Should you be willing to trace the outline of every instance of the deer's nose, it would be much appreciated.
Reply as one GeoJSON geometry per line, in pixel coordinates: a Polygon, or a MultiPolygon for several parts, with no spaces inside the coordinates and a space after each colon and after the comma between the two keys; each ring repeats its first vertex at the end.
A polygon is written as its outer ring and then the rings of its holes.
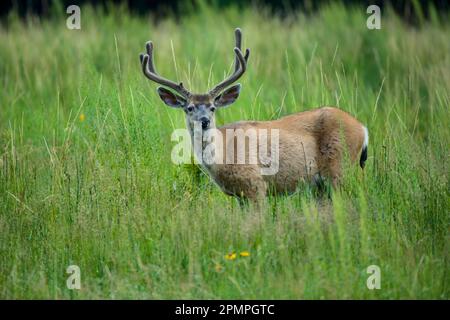
{"type": "Polygon", "coordinates": [[[204,129],[204,130],[208,128],[210,124],[210,120],[206,117],[204,117],[200,118],[200,120],[202,125],[202,129],[204,129]]]}

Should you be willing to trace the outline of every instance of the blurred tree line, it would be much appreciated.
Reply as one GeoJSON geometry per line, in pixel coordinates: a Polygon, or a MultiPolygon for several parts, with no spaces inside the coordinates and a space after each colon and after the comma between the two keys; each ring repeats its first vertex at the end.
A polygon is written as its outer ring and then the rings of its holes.
{"type": "MultiPolygon", "coordinates": [[[[23,17],[29,14],[33,14],[45,17],[51,13],[51,9],[55,2],[59,2],[58,5],[64,8],[72,4],[81,5],[89,3],[94,6],[102,6],[107,10],[108,6],[121,5],[126,6],[130,12],[137,14],[146,14],[151,12],[157,15],[164,16],[168,14],[180,15],[188,8],[194,9],[199,4],[198,0],[2,0],[0,3],[0,16],[4,16],[13,10],[23,17]]],[[[390,6],[395,10],[398,15],[408,22],[414,24],[430,17],[430,6],[434,7],[439,14],[447,13],[450,6],[448,0],[340,0],[346,5],[360,6],[365,8],[371,4],[375,4],[381,7],[390,6]]],[[[230,5],[244,6],[253,5],[257,5],[267,7],[275,14],[284,15],[292,11],[300,10],[305,13],[313,13],[322,6],[332,2],[336,2],[336,0],[253,0],[249,1],[241,0],[200,0],[203,3],[208,3],[219,8],[230,5]]]]}

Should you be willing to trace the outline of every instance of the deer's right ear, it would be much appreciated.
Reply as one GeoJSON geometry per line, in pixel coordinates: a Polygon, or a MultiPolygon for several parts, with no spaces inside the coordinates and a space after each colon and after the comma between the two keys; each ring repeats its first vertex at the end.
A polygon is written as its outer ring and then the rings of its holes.
{"type": "Polygon", "coordinates": [[[168,90],[160,86],[157,90],[160,97],[165,104],[171,107],[176,108],[180,108],[184,106],[186,102],[186,100],[180,96],[175,94],[168,90]]]}
{"type": "Polygon", "coordinates": [[[214,103],[216,107],[222,107],[227,106],[235,102],[235,101],[239,96],[241,86],[240,84],[236,84],[222,92],[217,98],[216,96],[214,103]]]}

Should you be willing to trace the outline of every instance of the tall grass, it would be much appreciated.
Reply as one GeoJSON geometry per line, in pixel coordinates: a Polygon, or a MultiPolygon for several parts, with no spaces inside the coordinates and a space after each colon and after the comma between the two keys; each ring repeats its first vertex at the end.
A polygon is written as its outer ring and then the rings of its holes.
{"type": "Polygon", "coordinates": [[[22,21],[12,15],[1,24],[0,35],[0,298],[288,298],[358,298],[382,299],[409,298],[449,298],[449,184],[448,173],[450,66],[449,17],[443,21],[424,22],[420,28],[406,27],[392,12],[382,12],[382,30],[367,30],[365,8],[348,8],[338,5],[322,8],[316,16],[297,15],[282,20],[261,10],[230,7],[219,11],[207,5],[176,20],[133,16],[122,9],[104,11],[81,7],[82,30],[67,30],[63,13],[41,21],[34,16],[22,21]],[[141,75],[138,56],[148,39],[154,40],[156,65],[160,74],[183,81],[189,88],[201,93],[232,69],[233,29],[239,25],[244,33],[244,45],[252,50],[241,96],[234,106],[218,112],[218,125],[243,119],[265,120],[325,105],[336,105],[354,115],[370,129],[369,157],[364,174],[349,169],[342,187],[332,193],[332,199],[318,198],[306,189],[290,197],[272,197],[263,213],[240,207],[234,199],[226,196],[195,166],[176,166],[170,161],[172,129],[184,127],[184,113],[164,106],[155,92],[156,86],[141,75]],[[80,266],[82,289],[73,291],[66,288],[66,267],[72,264],[80,266]],[[378,265],[381,270],[381,290],[367,290],[367,266],[378,265]],[[229,251],[238,253],[235,260],[224,259],[229,251]],[[250,257],[239,257],[241,251],[249,251],[250,257]]]}

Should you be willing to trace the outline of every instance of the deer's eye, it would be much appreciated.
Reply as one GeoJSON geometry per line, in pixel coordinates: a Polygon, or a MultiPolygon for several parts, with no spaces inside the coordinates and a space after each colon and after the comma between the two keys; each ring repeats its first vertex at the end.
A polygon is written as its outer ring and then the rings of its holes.
{"type": "Polygon", "coordinates": [[[187,111],[190,112],[192,112],[194,110],[194,106],[190,105],[187,107],[187,111]]]}

